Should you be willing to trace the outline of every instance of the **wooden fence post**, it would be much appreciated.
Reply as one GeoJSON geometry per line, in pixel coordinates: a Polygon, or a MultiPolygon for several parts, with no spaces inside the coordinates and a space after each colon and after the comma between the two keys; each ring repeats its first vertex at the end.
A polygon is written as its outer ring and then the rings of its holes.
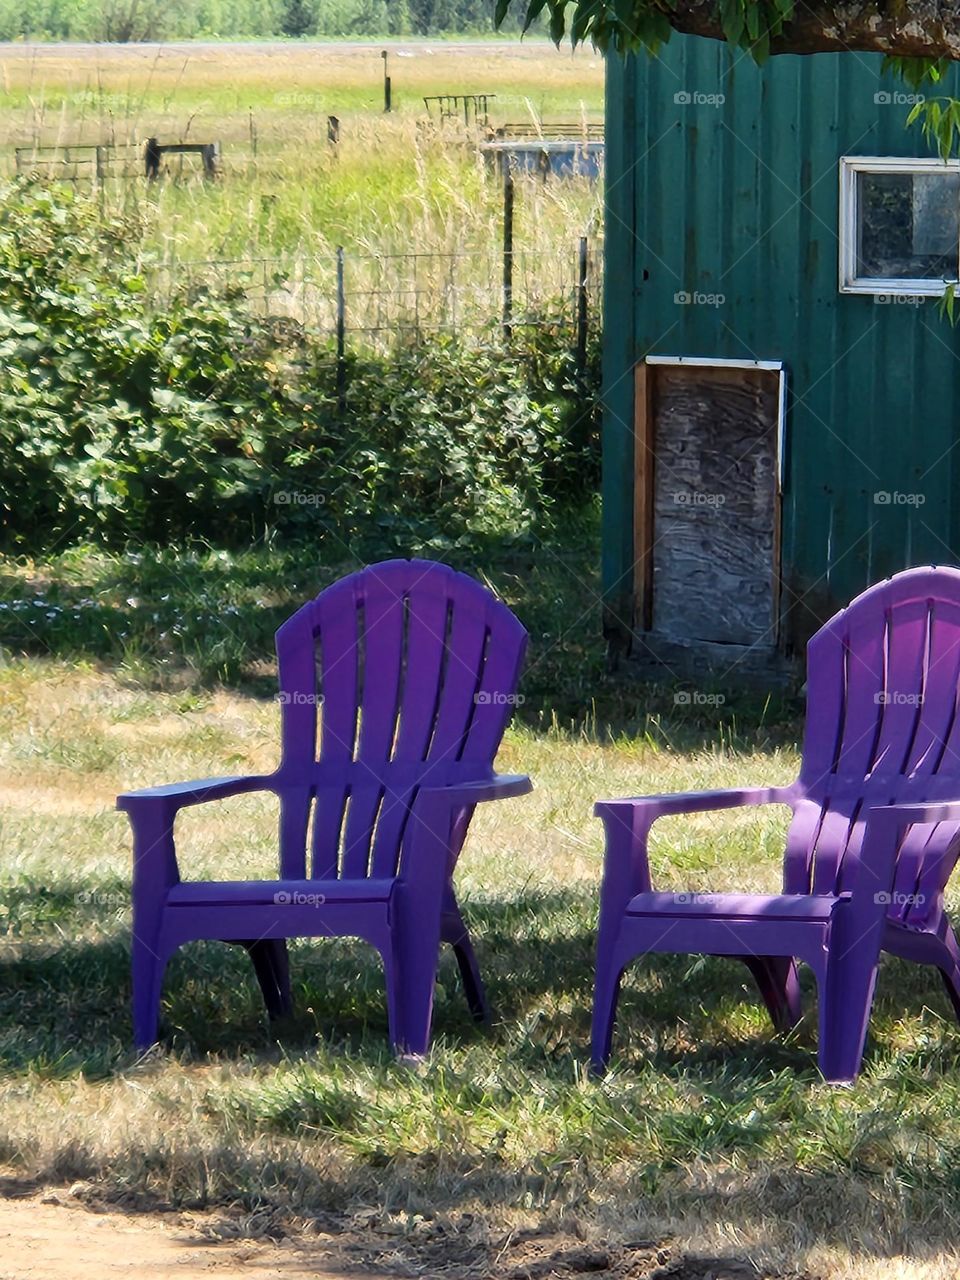
{"type": "Polygon", "coordinates": [[[384,49],[381,53],[384,66],[384,111],[388,114],[392,109],[392,89],[391,78],[388,73],[388,51],[384,49]]]}

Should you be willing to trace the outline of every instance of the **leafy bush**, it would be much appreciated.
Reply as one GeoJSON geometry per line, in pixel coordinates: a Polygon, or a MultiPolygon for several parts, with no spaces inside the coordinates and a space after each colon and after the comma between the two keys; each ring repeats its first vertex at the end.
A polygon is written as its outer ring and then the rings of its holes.
{"type": "Polygon", "coordinates": [[[92,200],[19,182],[0,190],[0,541],[8,546],[41,546],[93,536],[118,546],[131,538],[161,541],[200,537],[228,545],[273,531],[336,537],[373,526],[426,525],[452,538],[477,534],[516,535],[550,526],[560,508],[585,499],[596,483],[596,353],[584,377],[578,374],[564,329],[543,324],[507,346],[469,347],[447,336],[400,347],[388,358],[353,352],[346,360],[342,385],[328,345],[293,325],[272,324],[252,314],[242,294],[183,293],[157,314],[131,264],[137,260],[139,228],[132,221],[103,220],[92,200]]]}

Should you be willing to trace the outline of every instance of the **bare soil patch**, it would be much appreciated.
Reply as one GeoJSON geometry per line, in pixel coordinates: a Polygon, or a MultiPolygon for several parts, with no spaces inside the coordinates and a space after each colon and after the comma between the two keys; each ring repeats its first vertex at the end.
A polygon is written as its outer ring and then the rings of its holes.
{"type": "Polygon", "coordinates": [[[758,1271],[746,1260],[692,1256],[664,1241],[643,1240],[618,1244],[588,1243],[554,1230],[523,1230],[494,1241],[465,1214],[460,1224],[419,1223],[402,1237],[381,1223],[337,1217],[311,1222],[303,1233],[277,1235],[278,1226],[252,1216],[118,1211],[84,1202],[86,1188],[40,1192],[8,1180],[0,1206],[0,1280],[113,1280],[124,1277],[187,1280],[289,1280],[308,1276],[320,1280],[342,1280],[350,1276],[379,1280],[424,1276],[458,1280],[571,1280],[588,1276],[595,1280],[765,1280],[781,1279],[758,1271]]]}

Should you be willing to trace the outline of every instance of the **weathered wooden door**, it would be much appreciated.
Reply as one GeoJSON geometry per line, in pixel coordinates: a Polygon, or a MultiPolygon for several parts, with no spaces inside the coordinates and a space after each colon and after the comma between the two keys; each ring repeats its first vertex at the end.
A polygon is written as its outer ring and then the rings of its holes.
{"type": "Polygon", "coordinates": [[[778,448],[781,401],[781,373],[776,367],[651,363],[638,366],[637,443],[637,555],[644,628],[670,641],[772,647],[777,639],[779,560],[779,501],[778,448]]]}

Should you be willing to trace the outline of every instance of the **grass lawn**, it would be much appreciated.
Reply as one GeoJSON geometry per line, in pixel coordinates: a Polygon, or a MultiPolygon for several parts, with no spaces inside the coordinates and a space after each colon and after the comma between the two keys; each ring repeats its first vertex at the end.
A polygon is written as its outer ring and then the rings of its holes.
{"type": "MultiPolygon", "coordinates": [[[[812,1017],[788,1040],[773,1035],[743,969],[728,961],[664,957],[632,969],[623,994],[613,1070],[599,1083],[585,1075],[601,836],[590,806],[597,796],[791,780],[798,766],[796,704],[735,696],[703,712],[675,703],[673,688],[640,686],[604,668],[592,544],[578,551],[446,551],[499,588],[532,631],[524,704],[499,756],[500,769],[532,773],[535,794],[480,811],[458,868],[460,889],[497,1014],[489,1031],[470,1023],[450,955],[441,964],[431,1058],[413,1071],[390,1061],[379,962],[359,943],[294,943],[295,1019],[271,1035],[244,954],[217,943],[187,947],[170,966],[163,1004],[163,1046],[139,1061],[131,1051],[128,1005],[129,833],[112,800],[120,789],[183,778],[272,768],[279,733],[268,638],[280,618],[351,564],[316,563],[306,552],[67,554],[42,562],[0,561],[0,1164],[38,1184],[84,1183],[99,1203],[216,1209],[235,1234],[362,1230],[365,1261],[408,1274],[534,1277],[577,1269],[517,1270],[512,1247],[539,1230],[577,1247],[612,1241],[620,1275],[651,1275],[623,1261],[639,1241],[753,1262],[763,1275],[955,1276],[960,1265],[960,1040],[935,974],[885,958],[863,1076],[853,1089],[828,1088],[817,1075],[812,1017]]],[[[766,811],[665,820],[652,843],[655,879],[663,887],[775,889],[786,813],[766,811]]],[[[178,827],[184,875],[271,875],[275,816],[268,801],[248,797],[185,812],[178,827]]]]}

